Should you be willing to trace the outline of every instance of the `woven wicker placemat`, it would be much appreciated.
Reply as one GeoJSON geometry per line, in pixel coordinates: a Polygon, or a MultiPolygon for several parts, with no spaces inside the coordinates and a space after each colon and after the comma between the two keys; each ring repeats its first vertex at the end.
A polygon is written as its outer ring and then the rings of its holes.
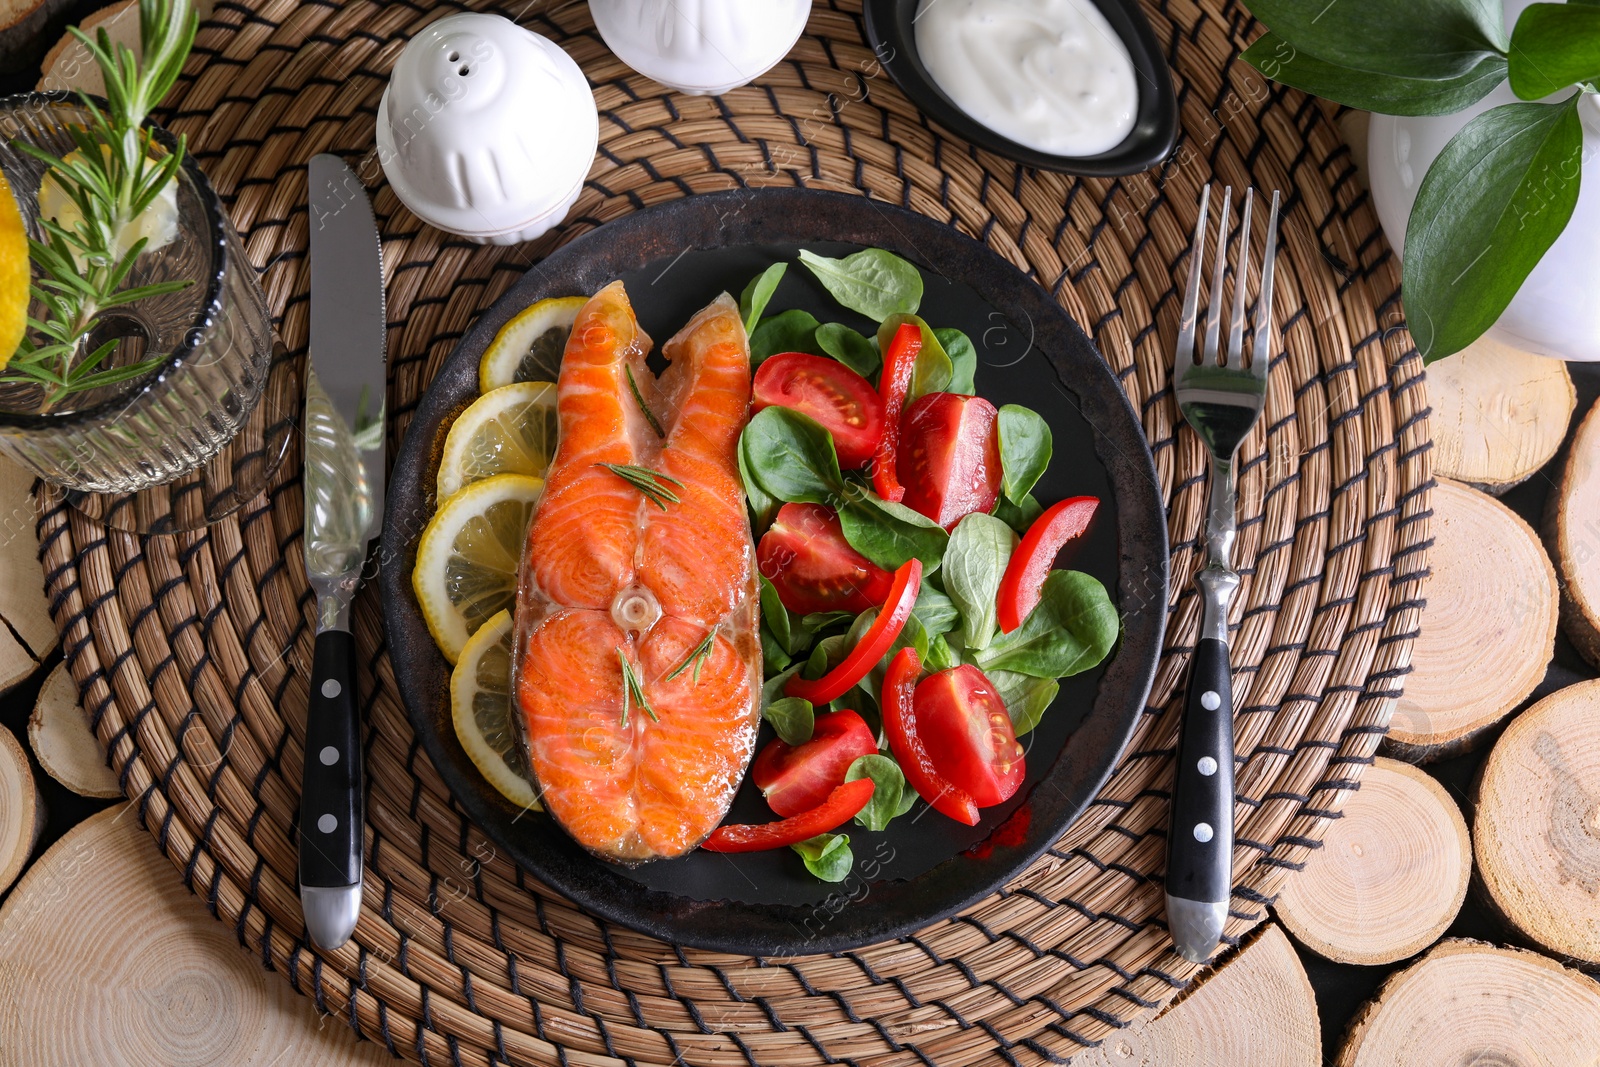
{"type": "Polygon", "coordinates": [[[1185,132],[1177,156],[1161,170],[1111,181],[1032,172],[953,140],[928,123],[876,67],[853,0],[820,0],[795,51],[755,85],[717,98],[669,97],[605,50],[577,0],[502,10],[563,44],[592,79],[602,115],[599,157],[567,226],[530,247],[483,249],[419,224],[383,184],[371,150],[377,101],[403,42],[455,4],[224,2],[205,27],[164,122],[183,133],[232,208],[291,354],[304,357],[307,329],[305,161],[319,150],[346,153],[373,187],[388,271],[391,441],[397,443],[425,385],[473,316],[554,245],[647,204],[713,189],[774,184],[856,191],[919,210],[976,236],[1049,289],[1094,338],[1141,413],[1170,506],[1173,588],[1168,641],[1148,711],[1119,770],[1069,835],[1005,892],[914,937],[836,956],[762,960],[682,950],[596,921],[524,876],[464,819],[422,753],[397,699],[370,588],[356,609],[370,781],[367,893],[355,940],[331,954],[307,946],[296,896],[295,823],[313,603],[303,569],[297,456],[285,464],[270,495],[201,534],[139,541],[57,508],[39,521],[48,588],[69,665],[136,810],[207,907],[270,969],[397,1055],[433,1063],[716,1064],[864,1061],[889,1064],[1059,1060],[1162,1006],[1197,973],[1175,955],[1163,924],[1161,878],[1179,684],[1198,625],[1193,575],[1205,490],[1201,447],[1176,421],[1168,379],[1178,308],[1174,288],[1204,180],[1282,189],[1286,196],[1277,306],[1281,331],[1265,416],[1243,451],[1235,663],[1240,802],[1232,938],[1259,920],[1278,883],[1306,859],[1377,746],[1407,671],[1428,544],[1429,449],[1421,363],[1399,318],[1397,267],[1330,116],[1305,96],[1268,83],[1236,59],[1256,28],[1233,0],[1154,2],[1148,12],[1175,73],[1185,132]]]}

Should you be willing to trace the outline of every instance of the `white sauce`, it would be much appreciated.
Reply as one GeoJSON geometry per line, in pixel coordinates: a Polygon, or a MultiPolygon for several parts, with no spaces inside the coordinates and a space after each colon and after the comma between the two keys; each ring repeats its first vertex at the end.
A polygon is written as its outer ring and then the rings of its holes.
{"type": "Polygon", "coordinates": [[[1139,94],[1137,75],[1124,44],[1091,0],[921,0],[915,24],[915,46],[931,77],[959,108],[984,125],[1023,146],[1056,155],[1088,156],[1114,149],[1135,125],[1139,94]]]}

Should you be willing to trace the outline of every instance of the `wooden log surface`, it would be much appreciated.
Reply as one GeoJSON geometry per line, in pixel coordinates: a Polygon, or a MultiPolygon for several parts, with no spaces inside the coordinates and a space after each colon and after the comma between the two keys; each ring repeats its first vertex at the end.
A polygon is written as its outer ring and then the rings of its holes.
{"type": "Polygon", "coordinates": [[[41,37],[51,19],[71,6],[74,0],[0,0],[0,64],[7,70],[24,70],[38,58],[43,49],[41,37]]]}
{"type": "Polygon", "coordinates": [[[1561,583],[1561,626],[1579,653],[1600,669],[1600,403],[1587,414],[1575,435],[1559,483],[1548,498],[1545,520],[1545,536],[1554,556],[1561,583]]]}
{"type": "Polygon", "coordinates": [[[44,824],[45,810],[26,753],[14,735],[4,727],[0,727],[0,893],[11,886],[26,865],[44,824]]]}
{"type": "Polygon", "coordinates": [[[1475,852],[1481,879],[1493,905],[1520,934],[1562,956],[1600,964],[1600,682],[1597,678],[1552,693],[1516,718],[1507,728],[1484,763],[1476,791],[1475,852]]]}
{"type": "Polygon", "coordinates": [[[1373,1000],[1355,1016],[1335,1067],[1593,1067],[1600,1062],[1600,983],[1531,951],[1500,948],[1471,940],[1452,940],[1441,943],[1415,964],[1388,979],[1373,1000]]]}
{"type": "Polygon", "coordinates": [[[282,975],[269,973],[235,939],[230,927],[213,919],[138,823],[131,805],[118,805],[91,816],[43,853],[0,909],[0,1062],[35,1067],[201,1067],[353,1067],[395,1063],[380,1046],[360,1042],[341,1018],[319,1019],[312,1000],[295,994],[282,975]]]}
{"type": "Polygon", "coordinates": [[[1155,1020],[1114,1033],[1099,1047],[1072,1058],[1073,1067],[1317,1067],[1323,1063],[1319,1023],[1314,993],[1296,954],[1281,928],[1269,923],[1243,947],[1155,1020]]]}
{"type": "Polygon", "coordinates": [[[80,706],[78,687],[63,663],[58,664],[43,683],[28,725],[28,739],[41,768],[54,779],[73,792],[89,797],[110,798],[122,795],[117,776],[108,766],[103,748],[90,730],[87,717],[80,706]]]}
{"type": "Polygon", "coordinates": [[[49,616],[35,530],[36,513],[31,495],[33,476],[8,459],[0,458],[0,695],[33,675],[47,655],[55,648],[58,640],[54,623],[49,616]]]}
{"type": "Polygon", "coordinates": [[[1576,392],[1570,373],[1563,361],[1523,351],[1485,336],[1462,351],[1427,365],[1435,473],[1497,495],[1526,480],[1555,456],[1563,440],[1576,404],[1576,392]]]}
{"type": "Polygon", "coordinates": [[[1434,543],[1429,555],[1430,579],[1425,589],[1427,603],[1412,654],[1412,669],[1396,707],[1386,743],[1390,753],[1408,762],[1425,762],[1461,753],[1526,699],[1543,678],[1554,649],[1559,597],[1554,569],[1534,529],[1496,498],[1467,486],[1441,479],[1434,495],[1434,543]]]}
{"type": "Polygon", "coordinates": [[[1439,939],[1453,921],[1465,899],[1472,866],[1471,845],[1466,823],[1456,802],[1438,781],[1409,764],[1381,757],[1363,774],[1359,786],[1303,869],[1285,882],[1274,907],[1279,919],[1296,939],[1316,953],[1339,963],[1377,965],[1412,957],[1439,939]]]}

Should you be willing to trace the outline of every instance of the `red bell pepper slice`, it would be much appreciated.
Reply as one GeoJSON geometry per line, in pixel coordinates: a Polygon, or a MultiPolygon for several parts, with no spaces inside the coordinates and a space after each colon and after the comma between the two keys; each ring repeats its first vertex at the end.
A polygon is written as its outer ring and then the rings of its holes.
{"type": "Polygon", "coordinates": [[[1058,554],[1066,543],[1084,532],[1100,504],[1096,497],[1080,496],[1063,500],[1045,510],[1029,528],[1012,556],[998,588],[997,605],[997,620],[1002,633],[1009,633],[1019,627],[1040,600],[1042,587],[1058,554]]]}
{"type": "Polygon", "coordinates": [[[818,679],[806,679],[797,674],[791,677],[784,688],[787,696],[803,698],[818,706],[823,706],[842,696],[865,677],[890,649],[912,612],[919,593],[923,567],[920,560],[913,558],[897,569],[887,597],[876,618],[849,653],[839,664],[818,679]]]}
{"type": "Polygon", "coordinates": [[[885,675],[881,695],[883,726],[893,752],[908,783],[936,810],[961,823],[975,826],[979,820],[978,806],[970,795],[952,784],[938,772],[916,728],[913,697],[921,671],[920,661],[914,649],[907,647],[895,655],[885,675]]]}
{"type": "Polygon", "coordinates": [[[884,430],[873,463],[873,482],[875,491],[885,500],[899,502],[904,498],[905,490],[898,478],[897,461],[901,417],[911,385],[917,360],[922,344],[921,328],[913,322],[899,326],[884,357],[879,389],[884,407],[884,430]]]}
{"type": "Polygon", "coordinates": [[[851,819],[865,807],[874,792],[874,784],[869,777],[836,786],[822,804],[793,816],[764,824],[731,824],[718,827],[699,847],[710,851],[724,853],[754,852],[780,848],[799,843],[834,829],[851,819]]]}

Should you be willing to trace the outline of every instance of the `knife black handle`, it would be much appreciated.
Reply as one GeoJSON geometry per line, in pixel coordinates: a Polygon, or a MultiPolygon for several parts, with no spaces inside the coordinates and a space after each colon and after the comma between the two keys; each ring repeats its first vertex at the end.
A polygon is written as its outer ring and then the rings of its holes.
{"type": "Polygon", "coordinates": [[[1168,844],[1166,891],[1168,895],[1210,904],[1230,900],[1234,825],[1234,744],[1228,643],[1214,638],[1203,638],[1197,643],[1178,745],[1178,760],[1168,844]]]}
{"type": "Polygon", "coordinates": [[[316,637],[307,725],[299,833],[299,882],[308,887],[340,887],[360,884],[363,863],[364,777],[358,726],[354,636],[348,630],[324,630],[316,637]]]}

